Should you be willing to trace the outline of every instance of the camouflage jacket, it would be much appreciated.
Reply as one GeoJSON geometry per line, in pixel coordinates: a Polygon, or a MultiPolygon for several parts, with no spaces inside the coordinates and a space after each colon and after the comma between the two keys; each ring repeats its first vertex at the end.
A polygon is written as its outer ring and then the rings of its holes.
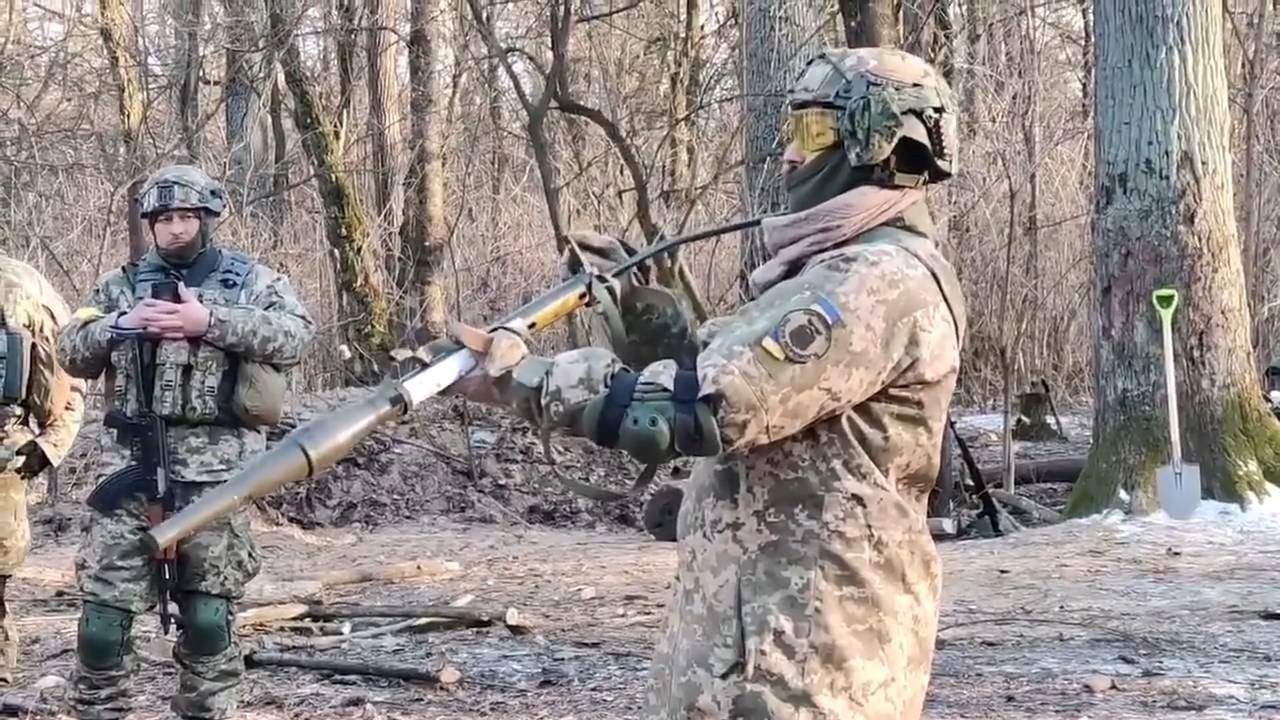
{"type": "MultiPolygon", "coordinates": [[[[931,668],[941,583],[939,558],[927,528],[927,497],[936,479],[948,405],[956,382],[965,318],[963,298],[953,271],[920,227],[905,221],[876,228],[837,248],[811,257],[798,273],[769,288],[731,315],[705,325],[696,362],[702,397],[714,405],[726,452],[697,462],[678,519],[679,580],[653,663],[645,717],[672,720],[690,718],[906,720],[920,717],[931,668]]],[[[545,360],[532,357],[514,371],[508,397],[530,420],[574,433],[582,405],[601,390],[623,360],[603,348],[582,348],[545,360]]],[[[670,359],[644,368],[643,379],[663,382],[675,373],[670,359]]]]}
{"type": "MultiPolygon", "coordinates": [[[[173,479],[192,482],[219,482],[230,478],[248,458],[266,448],[266,438],[262,430],[247,428],[227,419],[228,379],[239,359],[271,364],[284,371],[297,365],[314,333],[314,323],[285,276],[259,263],[253,263],[239,290],[229,290],[222,281],[233,263],[245,259],[241,255],[223,251],[220,266],[198,287],[191,288],[211,312],[209,331],[197,340],[166,340],[158,343],[156,380],[155,385],[155,410],[174,419],[169,428],[173,479]],[[161,399],[173,396],[173,403],[161,399]]],[[[145,294],[145,288],[136,289],[124,267],[104,273],[94,285],[85,304],[61,332],[58,344],[59,358],[70,373],[85,380],[102,377],[107,410],[117,409],[131,415],[136,408],[138,382],[133,375],[137,342],[113,336],[108,329],[135,304],[135,294],[145,294]]],[[[127,452],[108,434],[104,439],[104,473],[129,462],[127,452]]],[[[138,264],[144,267],[164,265],[153,249],[138,264]]]]}
{"type": "Polygon", "coordinates": [[[16,411],[0,408],[0,441],[6,450],[14,450],[32,439],[39,445],[53,466],[59,465],[67,454],[79,430],[84,410],[84,382],[65,372],[57,361],[56,348],[58,330],[71,316],[64,300],[46,278],[30,265],[0,253],[0,308],[4,309],[6,322],[24,327],[31,333],[32,339],[28,403],[16,411]]]}

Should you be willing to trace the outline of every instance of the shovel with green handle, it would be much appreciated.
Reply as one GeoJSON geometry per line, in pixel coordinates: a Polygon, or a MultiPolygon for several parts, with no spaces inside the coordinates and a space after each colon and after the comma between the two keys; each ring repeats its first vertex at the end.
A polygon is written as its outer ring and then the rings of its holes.
{"type": "Polygon", "coordinates": [[[1163,350],[1171,450],[1171,463],[1157,467],[1156,479],[1159,502],[1163,510],[1173,519],[1186,519],[1190,517],[1198,505],[1201,497],[1200,473],[1198,464],[1182,463],[1176,392],[1171,324],[1174,311],[1178,303],[1178,291],[1172,288],[1163,288],[1153,292],[1153,303],[1162,322],[1163,350]]]}

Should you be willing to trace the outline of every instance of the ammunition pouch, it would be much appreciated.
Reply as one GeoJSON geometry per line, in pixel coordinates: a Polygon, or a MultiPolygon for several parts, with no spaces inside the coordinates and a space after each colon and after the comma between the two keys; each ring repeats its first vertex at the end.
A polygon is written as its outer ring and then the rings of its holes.
{"type": "Polygon", "coordinates": [[[288,385],[286,375],[273,365],[254,361],[241,360],[238,366],[236,382],[230,401],[232,411],[239,421],[249,428],[276,425],[280,420],[283,412],[288,385]]]}
{"type": "MultiPolygon", "coordinates": [[[[274,366],[231,356],[218,347],[198,340],[161,340],[156,348],[152,406],[156,416],[185,424],[234,424],[252,428],[277,424],[282,416],[288,387],[286,374],[274,366]]],[[[253,259],[240,253],[224,249],[212,248],[185,273],[184,280],[206,306],[233,306],[240,302],[245,283],[253,268],[253,259]]],[[[120,399],[114,406],[131,416],[136,415],[141,407],[132,373],[129,353],[136,351],[131,344],[122,344],[113,351],[112,363],[118,375],[112,387],[114,397],[120,399]]],[[[148,297],[151,285],[173,271],[156,265],[134,263],[124,268],[132,282],[136,301],[148,297]]]]}
{"type": "Polygon", "coordinates": [[[31,370],[31,363],[33,339],[31,334],[25,327],[0,324],[0,406],[16,406],[23,405],[27,399],[31,370]]]}

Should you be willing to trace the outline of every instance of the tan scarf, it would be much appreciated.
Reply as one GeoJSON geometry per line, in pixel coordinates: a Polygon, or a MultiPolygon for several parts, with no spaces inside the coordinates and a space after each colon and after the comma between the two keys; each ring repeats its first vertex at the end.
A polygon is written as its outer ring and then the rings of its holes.
{"type": "Polygon", "coordinates": [[[889,220],[925,198],[924,190],[916,188],[895,188],[875,186],[859,186],[805,211],[766,219],[761,223],[765,247],[771,259],[752,272],[749,279],[755,296],[787,277],[814,255],[837,246],[889,220]]]}

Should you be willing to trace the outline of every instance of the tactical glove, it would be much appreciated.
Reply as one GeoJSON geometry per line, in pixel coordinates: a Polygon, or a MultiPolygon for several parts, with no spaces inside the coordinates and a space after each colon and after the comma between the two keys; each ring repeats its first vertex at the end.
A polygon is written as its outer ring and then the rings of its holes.
{"type": "Polygon", "coordinates": [[[677,371],[671,390],[659,383],[639,380],[639,376],[623,367],[612,377],[609,390],[593,398],[583,410],[579,432],[599,445],[625,451],[646,465],[666,462],[681,456],[713,456],[721,453],[722,447],[713,409],[699,399],[696,375],[693,371],[677,371]]]}
{"type": "Polygon", "coordinates": [[[523,337],[514,329],[502,328],[486,331],[459,323],[452,323],[449,330],[450,336],[477,355],[479,362],[474,369],[444,390],[444,394],[461,395],[477,402],[500,405],[502,394],[499,383],[518,365],[531,355],[523,337]]]}
{"type": "Polygon", "coordinates": [[[41,447],[32,439],[16,449],[15,454],[21,462],[17,469],[18,474],[25,479],[32,479],[52,464],[41,447]]]}

